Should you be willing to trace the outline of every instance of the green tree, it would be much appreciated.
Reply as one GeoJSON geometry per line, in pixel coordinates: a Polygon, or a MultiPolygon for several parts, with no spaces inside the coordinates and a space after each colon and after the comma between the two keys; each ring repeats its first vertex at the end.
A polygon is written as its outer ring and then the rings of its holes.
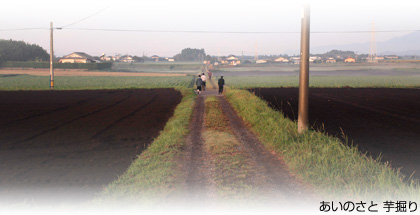
{"type": "Polygon", "coordinates": [[[48,61],[49,59],[49,54],[41,47],[35,44],[32,44],[26,43],[22,41],[4,40],[0,40],[0,55],[3,61],[48,61]]]}
{"type": "Polygon", "coordinates": [[[326,58],[330,57],[337,58],[339,56],[343,57],[344,58],[351,57],[355,57],[355,53],[352,51],[346,51],[336,50],[332,50],[326,53],[321,55],[322,57],[326,58]]]}
{"type": "Polygon", "coordinates": [[[177,61],[201,61],[205,60],[206,56],[204,49],[199,49],[185,48],[187,49],[183,49],[180,54],[175,55],[174,58],[177,61]]]}
{"type": "Polygon", "coordinates": [[[136,61],[134,62],[139,62],[143,63],[145,61],[144,58],[136,56],[131,57],[134,58],[132,59],[136,61]]]}

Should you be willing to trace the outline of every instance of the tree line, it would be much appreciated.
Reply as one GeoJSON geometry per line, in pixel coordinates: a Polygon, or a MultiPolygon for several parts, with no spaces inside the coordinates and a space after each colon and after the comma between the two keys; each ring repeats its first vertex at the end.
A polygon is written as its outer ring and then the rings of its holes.
{"type": "Polygon", "coordinates": [[[23,41],[6,40],[0,39],[0,62],[11,61],[34,61],[36,62],[49,61],[50,56],[43,48],[38,45],[34,44],[30,44],[23,41]]]}

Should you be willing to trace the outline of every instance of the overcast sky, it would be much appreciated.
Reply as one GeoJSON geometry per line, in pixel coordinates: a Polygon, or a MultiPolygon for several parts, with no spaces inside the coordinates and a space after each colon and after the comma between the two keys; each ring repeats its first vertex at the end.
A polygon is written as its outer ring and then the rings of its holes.
{"type": "MultiPolygon", "coordinates": [[[[356,0],[350,1],[328,0],[297,1],[269,0],[244,1],[230,0],[177,0],[141,1],[75,0],[70,1],[30,0],[16,0],[2,2],[0,17],[0,39],[22,40],[29,43],[37,43],[49,52],[49,26],[52,21],[56,27],[70,26],[54,31],[54,49],[57,57],[77,51],[97,56],[103,53],[110,55],[118,54],[146,55],[172,56],[178,53],[184,48],[204,48],[208,54],[215,55],[241,54],[254,55],[256,46],[259,54],[284,54],[299,49],[300,33],[300,28],[302,5],[306,2],[310,2],[311,14],[311,32],[370,31],[373,21],[377,31],[400,30],[420,30],[420,0],[401,0],[397,1],[381,0],[356,0]],[[112,31],[100,31],[95,29],[132,30],[167,31],[209,31],[214,33],[191,33],[112,31]],[[250,33],[246,34],[232,33],[215,33],[215,32],[288,32],[286,33],[250,33]],[[3,31],[7,29],[21,29],[23,28],[43,28],[39,30],[3,31]],[[76,22],[87,17],[84,21],[76,22]]],[[[370,33],[311,33],[311,47],[370,42],[370,33]]],[[[394,37],[410,33],[411,32],[376,33],[377,42],[385,41],[394,37]]]]}

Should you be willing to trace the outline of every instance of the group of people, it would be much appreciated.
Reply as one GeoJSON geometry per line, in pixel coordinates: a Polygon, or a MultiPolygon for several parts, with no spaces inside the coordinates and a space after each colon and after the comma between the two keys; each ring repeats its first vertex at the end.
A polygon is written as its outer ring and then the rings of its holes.
{"type": "MultiPolygon", "coordinates": [[[[199,94],[202,92],[200,91],[205,91],[206,87],[206,79],[207,79],[204,72],[200,75],[199,74],[197,80],[196,78],[197,94],[199,94]]],[[[225,82],[223,78],[223,76],[221,76],[221,77],[218,81],[219,90],[219,94],[221,94],[223,93],[223,89],[225,82]]],[[[212,74],[211,71],[208,72],[209,78],[210,81],[211,79],[212,74]]]]}

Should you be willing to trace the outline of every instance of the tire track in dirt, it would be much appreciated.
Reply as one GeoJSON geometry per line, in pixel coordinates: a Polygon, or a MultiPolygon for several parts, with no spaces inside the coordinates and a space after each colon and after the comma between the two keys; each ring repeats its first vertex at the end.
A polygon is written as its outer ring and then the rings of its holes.
{"type": "Polygon", "coordinates": [[[116,102],[111,104],[104,107],[88,113],[76,118],[70,120],[60,124],[48,129],[41,132],[23,140],[18,141],[14,143],[12,143],[12,148],[16,147],[16,145],[17,145],[24,142],[30,141],[40,136],[50,132],[58,129],[63,126],[67,125],[78,120],[82,119],[100,112],[118,105],[119,104],[127,100],[132,96],[132,92],[129,92],[129,95],[121,99],[116,102]]]}
{"type": "Polygon", "coordinates": [[[308,194],[304,187],[296,178],[292,176],[283,162],[263,148],[257,137],[250,131],[241,118],[239,118],[235,111],[225,99],[224,97],[219,97],[219,101],[221,105],[222,110],[227,117],[230,125],[235,136],[240,142],[255,166],[254,171],[256,172],[256,176],[255,180],[259,182],[259,187],[267,197],[273,197],[290,201],[307,198],[308,194]]]}
{"type": "Polygon", "coordinates": [[[187,176],[186,183],[187,201],[205,201],[211,199],[213,194],[212,195],[213,186],[214,182],[212,182],[212,168],[210,162],[209,156],[206,152],[204,148],[204,141],[202,137],[202,133],[204,121],[204,114],[205,110],[204,103],[204,97],[198,97],[196,101],[191,123],[190,124],[190,132],[187,138],[187,156],[186,160],[187,176]]]}

